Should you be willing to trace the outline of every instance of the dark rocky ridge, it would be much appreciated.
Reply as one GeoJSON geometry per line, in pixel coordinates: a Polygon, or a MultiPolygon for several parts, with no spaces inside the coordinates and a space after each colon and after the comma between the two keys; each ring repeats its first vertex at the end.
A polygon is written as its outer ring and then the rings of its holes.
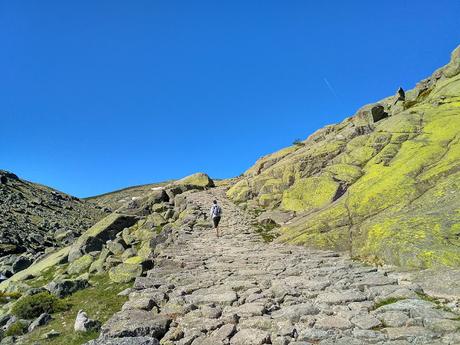
{"type": "Polygon", "coordinates": [[[84,231],[107,214],[109,210],[92,202],[85,201],[45,186],[20,179],[14,174],[0,169],[0,258],[0,264],[3,268],[1,273],[8,275],[8,270],[13,270],[14,263],[18,260],[16,269],[26,266],[49,247],[58,247],[68,244],[80,235],[84,231]],[[19,254],[28,254],[19,259],[19,254]]]}

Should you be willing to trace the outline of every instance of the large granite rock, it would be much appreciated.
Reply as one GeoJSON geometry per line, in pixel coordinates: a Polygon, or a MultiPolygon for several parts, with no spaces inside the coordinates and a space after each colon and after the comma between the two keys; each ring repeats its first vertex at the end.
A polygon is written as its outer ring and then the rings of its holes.
{"type": "Polygon", "coordinates": [[[172,320],[162,315],[154,315],[149,311],[133,309],[118,312],[107,322],[103,326],[101,330],[101,335],[108,338],[140,337],[150,337],[160,339],[167,331],[172,320]]]}
{"type": "Polygon", "coordinates": [[[94,251],[99,251],[107,241],[115,239],[116,235],[124,229],[133,225],[138,219],[136,216],[114,213],[106,217],[82,234],[70,248],[69,257],[68,256],[69,262],[72,262],[84,255],[94,251]]]}

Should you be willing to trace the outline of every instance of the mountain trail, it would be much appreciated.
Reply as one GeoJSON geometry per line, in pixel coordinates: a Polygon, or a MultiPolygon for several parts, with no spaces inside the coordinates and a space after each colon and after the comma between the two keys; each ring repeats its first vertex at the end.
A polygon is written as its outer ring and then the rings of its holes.
{"type": "Polygon", "coordinates": [[[460,323],[458,315],[423,296],[418,285],[405,281],[399,281],[386,272],[355,262],[337,253],[275,243],[264,243],[252,226],[254,219],[226,198],[224,188],[215,188],[210,190],[186,194],[187,214],[183,221],[183,226],[172,234],[169,240],[157,247],[154,268],[144,277],[137,278],[129,294],[129,302],[102,327],[101,338],[87,344],[158,344],[175,344],[179,345],[258,344],[383,344],[392,345],[415,344],[460,344],[460,323]],[[218,238],[210,225],[209,210],[213,199],[217,199],[223,210],[221,225],[222,236],[218,238]]]}

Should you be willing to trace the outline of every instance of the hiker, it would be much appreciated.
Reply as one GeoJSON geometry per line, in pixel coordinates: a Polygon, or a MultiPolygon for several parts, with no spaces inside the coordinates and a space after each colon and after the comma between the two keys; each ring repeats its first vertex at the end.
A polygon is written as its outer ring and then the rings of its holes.
{"type": "Polygon", "coordinates": [[[219,228],[218,228],[221,217],[222,210],[220,206],[218,205],[217,200],[214,200],[210,212],[214,228],[216,229],[216,234],[218,238],[219,236],[219,228]]]}

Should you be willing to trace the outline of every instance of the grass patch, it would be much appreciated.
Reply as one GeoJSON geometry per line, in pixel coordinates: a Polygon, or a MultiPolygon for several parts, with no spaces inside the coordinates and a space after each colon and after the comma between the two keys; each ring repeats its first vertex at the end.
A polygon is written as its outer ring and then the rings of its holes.
{"type": "Polygon", "coordinates": [[[76,316],[79,310],[82,309],[87,313],[90,318],[97,319],[103,323],[109,319],[112,315],[120,310],[127,297],[116,295],[121,291],[131,286],[132,282],[123,284],[111,282],[107,273],[92,277],[90,281],[92,286],[86,289],[78,291],[62,300],[71,306],[68,310],[53,314],[53,320],[45,326],[38,328],[31,333],[23,336],[21,344],[26,345],[32,345],[36,342],[40,342],[40,337],[44,334],[54,329],[62,335],[46,341],[46,345],[80,345],[90,340],[98,337],[99,332],[81,333],[75,333],[73,329],[76,316]]]}
{"type": "MultiPolygon", "coordinates": [[[[446,306],[438,299],[434,297],[428,295],[422,292],[416,292],[416,293],[420,299],[430,302],[435,304],[437,309],[441,309],[441,310],[455,314],[456,314],[453,310],[446,306]]],[[[460,320],[460,316],[459,314],[458,320],[460,320]]]]}
{"type": "Polygon", "coordinates": [[[395,303],[401,300],[406,299],[404,298],[399,298],[392,297],[385,299],[377,303],[373,306],[373,310],[375,310],[383,306],[395,303]]]}
{"type": "MultiPolygon", "coordinates": [[[[26,281],[26,284],[33,288],[36,288],[44,286],[53,281],[56,273],[56,267],[50,267],[42,272],[38,277],[31,279],[26,281]]],[[[67,268],[68,264],[64,265],[60,265],[59,268],[63,271],[67,268]]]]}
{"type": "Polygon", "coordinates": [[[416,293],[420,299],[430,302],[431,302],[438,305],[440,304],[439,300],[422,292],[416,292],[416,293]]]}
{"type": "Polygon", "coordinates": [[[303,146],[307,145],[299,139],[295,139],[293,142],[293,145],[302,147],[303,146]]]}

